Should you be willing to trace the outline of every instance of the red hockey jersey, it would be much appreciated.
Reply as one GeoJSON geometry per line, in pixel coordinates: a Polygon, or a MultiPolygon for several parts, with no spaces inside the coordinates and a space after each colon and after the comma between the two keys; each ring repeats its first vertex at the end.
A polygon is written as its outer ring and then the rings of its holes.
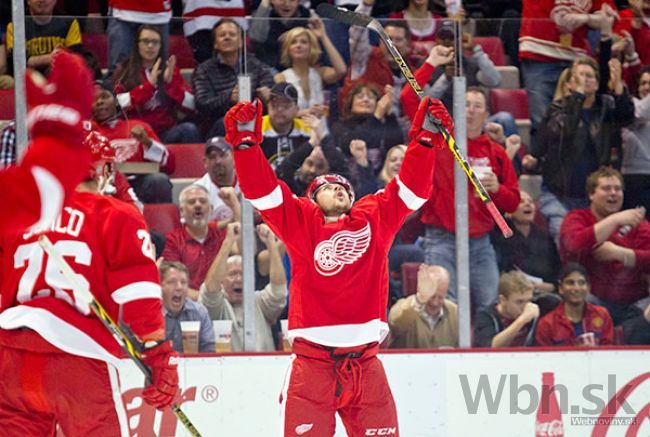
{"type": "Polygon", "coordinates": [[[383,340],[388,332],[386,317],[388,290],[388,276],[387,255],[395,235],[407,216],[422,205],[430,194],[436,151],[413,142],[408,148],[399,174],[379,193],[366,196],[357,202],[348,213],[336,222],[326,223],[321,208],[307,198],[294,196],[287,185],[277,179],[259,146],[235,151],[235,165],[242,192],[261,213],[264,220],[285,244],[290,258],[292,275],[290,287],[289,326],[289,339],[300,337],[318,344],[337,347],[350,347],[383,340]]]}
{"type": "Polygon", "coordinates": [[[46,228],[54,222],[62,207],[64,200],[87,175],[90,162],[90,152],[88,148],[73,147],[51,137],[38,137],[31,142],[24,157],[19,164],[0,171],[0,190],[2,194],[2,203],[6,211],[0,215],[0,234],[32,225],[39,228],[46,228]]]}
{"type": "MultiPolygon", "coordinates": [[[[58,251],[89,286],[90,290],[115,321],[122,319],[140,339],[149,339],[164,329],[158,273],[153,257],[149,235],[143,218],[132,206],[108,196],[80,192],[73,195],[53,227],[46,233],[58,251]]],[[[85,303],[76,296],[54,260],[50,259],[37,242],[38,235],[27,232],[4,235],[0,241],[1,283],[0,318],[0,342],[18,338],[3,330],[30,328],[53,346],[68,353],[101,360],[116,364],[121,352],[119,345],[85,303]]],[[[11,346],[30,349],[38,346],[31,344],[17,344],[11,346]]]]}
{"type": "Polygon", "coordinates": [[[613,0],[530,0],[523,2],[523,7],[519,43],[519,59],[528,59],[547,62],[572,61],[577,57],[591,54],[587,38],[587,34],[590,28],[584,25],[572,30],[561,26],[563,16],[567,14],[589,14],[601,9],[602,4],[606,3],[616,10],[613,0]]]}
{"type": "Polygon", "coordinates": [[[109,0],[109,7],[111,8],[112,16],[121,20],[145,24],[164,24],[170,21],[172,14],[170,0],[141,0],[137,1],[129,0],[109,0]]]}

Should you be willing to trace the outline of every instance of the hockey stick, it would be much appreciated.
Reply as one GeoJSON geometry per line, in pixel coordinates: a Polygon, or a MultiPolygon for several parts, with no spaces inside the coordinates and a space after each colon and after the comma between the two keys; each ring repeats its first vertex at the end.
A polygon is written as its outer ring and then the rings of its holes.
{"type": "MultiPolygon", "coordinates": [[[[78,276],[64,258],[60,255],[46,235],[41,235],[38,240],[39,244],[44,250],[55,262],[65,277],[70,283],[76,295],[82,298],[90,307],[93,312],[110,332],[122,348],[125,353],[134,361],[137,366],[144,374],[149,381],[151,381],[151,369],[145,365],[141,358],[142,345],[136,340],[134,335],[130,332],[129,328],[122,324],[116,324],[104,308],[94,297],[88,288],[79,281],[78,276]]],[[[194,437],[201,437],[201,435],[189,419],[176,403],[170,407],[178,419],[185,427],[188,432],[194,437]]]]}
{"type": "MultiPolygon", "coordinates": [[[[327,3],[320,3],[316,9],[319,16],[332,19],[346,24],[369,28],[373,30],[379,35],[408,82],[420,99],[424,96],[422,91],[405,61],[388,36],[380,23],[374,18],[331,5],[327,3]]],[[[495,222],[506,239],[511,237],[513,233],[475,173],[456,145],[455,140],[441,123],[432,120],[445,139],[454,157],[467,176],[495,222]]]]}

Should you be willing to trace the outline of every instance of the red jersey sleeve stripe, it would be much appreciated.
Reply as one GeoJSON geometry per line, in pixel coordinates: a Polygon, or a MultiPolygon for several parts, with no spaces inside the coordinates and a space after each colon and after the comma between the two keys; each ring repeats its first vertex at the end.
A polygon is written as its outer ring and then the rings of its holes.
{"type": "Polygon", "coordinates": [[[50,172],[42,167],[34,166],[31,170],[39,192],[41,205],[40,217],[39,221],[36,225],[36,229],[45,229],[54,223],[60,212],[63,205],[64,192],[63,187],[57,178],[50,172]]]}
{"type": "Polygon", "coordinates": [[[396,177],[396,181],[399,187],[398,194],[400,198],[408,208],[414,211],[420,208],[427,200],[427,199],[419,197],[412,191],[403,183],[398,174],[396,177]]]}
{"type": "Polygon", "coordinates": [[[277,185],[272,192],[265,196],[261,197],[257,199],[249,199],[252,205],[257,209],[261,211],[271,209],[276,207],[282,204],[283,200],[283,196],[282,191],[280,185],[277,185]]]}
{"type": "Polygon", "coordinates": [[[119,305],[142,299],[152,298],[161,299],[161,289],[159,285],[155,283],[142,281],[144,282],[137,282],[129,284],[118,289],[111,294],[112,299],[119,305]]]}

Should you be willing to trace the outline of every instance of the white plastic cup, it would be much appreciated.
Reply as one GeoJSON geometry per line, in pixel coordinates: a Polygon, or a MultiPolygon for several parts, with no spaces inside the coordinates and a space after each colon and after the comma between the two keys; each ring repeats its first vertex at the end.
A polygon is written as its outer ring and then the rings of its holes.
{"type": "Polygon", "coordinates": [[[232,348],[231,349],[232,326],[233,322],[230,320],[214,320],[213,325],[215,336],[215,351],[219,353],[227,352],[231,352],[232,348]]]}
{"type": "Polygon", "coordinates": [[[200,325],[200,321],[182,321],[180,322],[182,334],[183,349],[184,353],[198,353],[199,339],[200,325]]]}

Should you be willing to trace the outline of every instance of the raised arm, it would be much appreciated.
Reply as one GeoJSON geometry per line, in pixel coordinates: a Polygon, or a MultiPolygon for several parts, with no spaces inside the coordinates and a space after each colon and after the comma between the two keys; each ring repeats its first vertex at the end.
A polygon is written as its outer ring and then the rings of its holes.
{"type": "Polygon", "coordinates": [[[396,232],[408,215],[422,206],[431,195],[433,175],[436,153],[451,153],[447,148],[446,142],[436,126],[432,123],[431,118],[437,119],[449,132],[453,132],[453,122],[445,107],[439,100],[435,100],[425,97],[420,104],[414,118],[409,134],[411,141],[408,146],[399,174],[387,184],[386,188],[378,196],[382,223],[396,232]]]}
{"type": "Polygon", "coordinates": [[[234,153],[235,169],[242,193],[262,215],[265,221],[277,236],[289,245],[287,237],[294,233],[297,228],[307,226],[302,218],[303,210],[316,207],[305,199],[300,200],[294,197],[289,188],[285,183],[278,180],[272,168],[264,155],[260,145],[263,139],[262,130],[262,103],[257,99],[253,102],[240,102],[228,111],[224,119],[226,131],[226,141],[234,147],[234,153]]]}

